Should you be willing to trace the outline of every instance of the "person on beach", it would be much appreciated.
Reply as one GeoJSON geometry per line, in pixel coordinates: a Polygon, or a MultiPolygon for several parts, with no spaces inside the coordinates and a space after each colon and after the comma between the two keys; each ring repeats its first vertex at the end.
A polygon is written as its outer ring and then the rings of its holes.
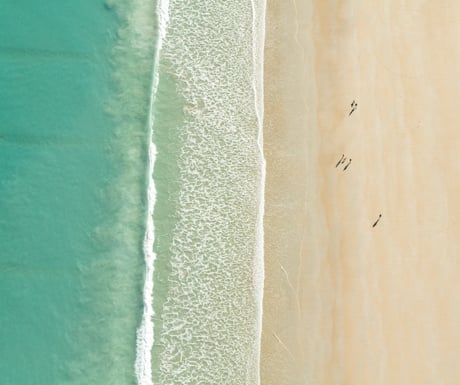
{"type": "Polygon", "coordinates": [[[356,110],[358,105],[355,101],[354,99],[353,102],[351,104],[351,108],[352,108],[349,114],[349,116],[356,110]]]}
{"type": "Polygon", "coordinates": [[[378,223],[380,220],[382,216],[382,213],[381,215],[380,213],[378,218],[374,223],[372,227],[374,228],[378,223]]]}
{"type": "Polygon", "coordinates": [[[342,157],[338,162],[335,167],[337,168],[339,165],[343,163],[344,159],[347,159],[343,157],[345,156],[344,155],[343,153],[342,157]]]}
{"type": "Polygon", "coordinates": [[[343,171],[344,171],[348,168],[351,163],[352,160],[351,157],[348,163],[344,168],[343,171]]]}

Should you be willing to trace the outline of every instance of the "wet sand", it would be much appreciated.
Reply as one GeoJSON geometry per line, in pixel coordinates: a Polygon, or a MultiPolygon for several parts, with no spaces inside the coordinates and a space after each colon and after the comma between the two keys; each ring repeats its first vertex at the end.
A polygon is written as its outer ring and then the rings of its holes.
{"type": "Polygon", "coordinates": [[[261,385],[288,385],[367,385],[458,385],[460,381],[460,160],[460,80],[460,3],[453,1],[433,2],[409,0],[403,3],[395,0],[375,1],[286,1],[268,0],[267,11],[265,65],[265,120],[264,141],[267,166],[265,224],[265,284],[261,366],[261,385]],[[343,153],[347,163],[335,167],[343,153]],[[353,99],[359,105],[350,116],[353,99]],[[349,158],[354,160],[344,172],[349,158]],[[382,219],[372,228],[380,213],[382,219]]]}

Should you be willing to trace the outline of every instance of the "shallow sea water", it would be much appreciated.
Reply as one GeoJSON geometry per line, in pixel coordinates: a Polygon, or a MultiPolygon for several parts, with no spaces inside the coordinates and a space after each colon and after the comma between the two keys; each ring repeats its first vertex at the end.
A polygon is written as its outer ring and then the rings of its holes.
{"type": "Polygon", "coordinates": [[[239,0],[195,2],[169,0],[168,25],[160,55],[159,84],[154,106],[154,140],[158,151],[154,174],[155,183],[158,193],[155,215],[155,250],[157,254],[154,287],[154,319],[153,378],[155,384],[257,384],[263,275],[260,228],[264,162],[260,147],[260,86],[259,47],[254,41],[262,36],[258,19],[263,13],[263,3],[239,0]]]}
{"type": "Polygon", "coordinates": [[[261,150],[262,99],[261,66],[263,1],[118,0],[69,2],[9,0],[0,3],[0,383],[8,385],[149,384],[257,384],[263,279],[262,222],[264,162],[261,150]]]}

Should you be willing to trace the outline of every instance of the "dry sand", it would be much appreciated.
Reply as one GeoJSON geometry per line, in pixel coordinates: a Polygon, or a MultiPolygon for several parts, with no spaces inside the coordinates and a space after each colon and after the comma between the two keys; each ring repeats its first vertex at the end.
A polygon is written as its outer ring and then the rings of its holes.
{"type": "Polygon", "coordinates": [[[453,0],[426,1],[408,0],[268,0],[265,63],[265,148],[267,163],[265,226],[265,256],[266,270],[261,365],[261,385],[460,385],[460,2],[453,0]],[[342,154],[354,160],[346,171],[334,167],[342,154]],[[349,116],[352,100],[358,103],[357,109],[349,116]],[[383,217],[376,227],[371,226],[381,213],[383,217]]]}

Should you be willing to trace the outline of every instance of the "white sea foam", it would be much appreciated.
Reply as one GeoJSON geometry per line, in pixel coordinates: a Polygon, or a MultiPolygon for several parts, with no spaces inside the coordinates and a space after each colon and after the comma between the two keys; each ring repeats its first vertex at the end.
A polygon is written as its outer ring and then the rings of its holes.
{"type": "Polygon", "coordinates": [[[265,165],[263,154],[263,51],[265,0],[230,0],[225,2],[214,0],[198,3],[191,0],[170,0],[170,23],[162,52],[163,70],[176,81],[177,89],[184,101],[184,121],[180,129],[180,152],[178,157],[179,181],[177,208],[177,222],[174,228],[169,252],[171,271],[167,278],[166,298],[162,306],[162,329],[157,337],[162,348],[155,352],[158,360],[154,363],[159,385],[207,383],[226,385],[259,384],[259,371],[263,284],[263,224],[265,165]]]}
{"type": "Polygon", "coordinates": [[[258,334],[257,341],[258,345],[257,368],[257,384],[260,384],[260,362],[262,329],[263,307],[264,279],[264,218],[265,196],[266,162],[264,157],[263,142],[264,93],[263,92],[264,70],[264,60],[265,26],[266,0],[252,0],[253,14],[253,51],[254,89],[255,111],[258,122],[258,143],[261,156],[261,177],[259,189],[259,209],[257,221],[256,261],[254,283],[258,300],[258,334]]]}
{"type": "MultiPolygon", "coordinates": [[[[153,109],[159,82],[159,59],[163,41],[166,35],[168,19],[169,0],[158,0],[157,9],[157,23],[158,33],[156,49],[153,66],[153,73],[149,114],[149,156],[148,179],[147,214],[147,222],[143,248],[145,260],[145,278],[143,292],[143,304],[144,306],[142,320],[137,332],[137,346],[135,368],[137,380],[139,385],[152,385],[151,353],[154,341],[154,331],[153,318],[154,314],[153,305],[153,282],[154,264],[156,256],[153,250],[155,230],[154,225],[153,214],[156,201],[156,189],[153,177],[153,172],[157,153],[155,144],[152,137],[154,122],[154,116],[153,109]]],[[[139,12],[144,10],[139,6],[139,12]]]]}

